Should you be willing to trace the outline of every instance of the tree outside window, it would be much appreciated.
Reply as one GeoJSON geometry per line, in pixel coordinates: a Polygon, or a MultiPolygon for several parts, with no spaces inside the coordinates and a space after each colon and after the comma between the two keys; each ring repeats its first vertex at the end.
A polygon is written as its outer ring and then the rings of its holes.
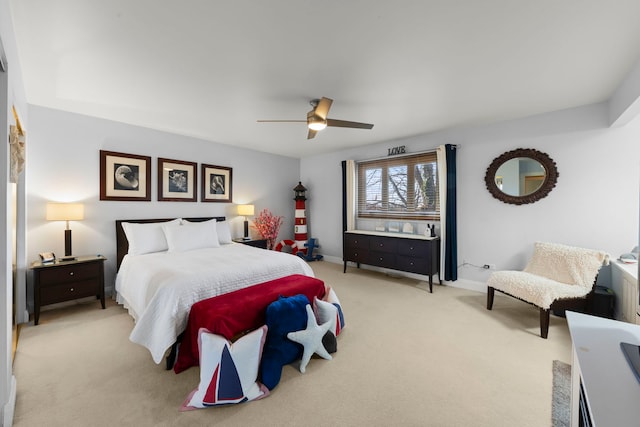
{"type": "Polygon", "coordinates": [[[363,162],[358,163],[358,217],[373,218],[415,219],[439,220],[439,200],[437,176],[437,164],[435,152],[422,154],[363,162]]]}

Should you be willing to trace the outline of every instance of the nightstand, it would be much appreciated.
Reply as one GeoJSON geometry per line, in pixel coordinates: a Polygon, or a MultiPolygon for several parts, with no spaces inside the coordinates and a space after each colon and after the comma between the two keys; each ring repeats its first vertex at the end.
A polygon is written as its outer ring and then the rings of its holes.
{"type": "Polygon", "coordinates": [[[75,260],[63,262],[58,260],[52,263],[33,262],[31,268],[34,274],[34,324],[38,326],[41,306],[93,296],[97,297],[101,302],[102,308],[105,309],[104,277],[104,262],[106,258],[102,256],[78,256],[75,260]]]}
{"type": "Polygon", "coordinates": [[[254,239],[246,240],[242,238],[237,238],[239,239],[233,239],[234,242],[239,243],[245,244],[251,246],[263,249],[267,249],[267,239],[254,239]]]}

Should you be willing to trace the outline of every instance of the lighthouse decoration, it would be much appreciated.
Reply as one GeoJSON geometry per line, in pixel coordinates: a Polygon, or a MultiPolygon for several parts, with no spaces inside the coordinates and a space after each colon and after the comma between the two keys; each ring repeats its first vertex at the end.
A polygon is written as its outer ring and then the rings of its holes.
{"type": "Polygon", "coordinates": [[[312,261],[321,260],[324,256],[317,254],[314,255],[314,249],[318,247],[316,243],[316,239],[307,237],[307,225],[305,209],[305,196],[306,188],[300,183],[294,188],[295,198],[295,205],[294,240],[290,240],[286,239],[279,242],[273,249],[279,251],[286,247],[290,247],[291,253],[299,256],[307,261],[312,261]]]}
{"type": "Polygon", "coordinates": [[[306,255],[307,251],[306,242],[307,244],[307,225],[305,209],[305,203],[306,199],[305,195],[306,189],[299,180],[299,184],[293,189],[295,194],[294,201],[295,199],[295,214],[294,233],[295,245],[298,252],[301,252],[306,255]]]}

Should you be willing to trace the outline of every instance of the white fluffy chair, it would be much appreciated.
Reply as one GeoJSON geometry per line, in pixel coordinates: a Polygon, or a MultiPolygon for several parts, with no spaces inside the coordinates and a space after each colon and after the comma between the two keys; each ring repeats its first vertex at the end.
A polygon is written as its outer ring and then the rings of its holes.
{"type": "Polygon", "coordinates": [[[599,269],[609,263],[609,256],[606,252],[568,246],[552,243],[535,242],[533,257],[523,271],[500,271],[492,273],[487,282],[488,289],[487,298],[487,309],[492,310],[495,290],[529,303],[539,308],[540,312],[540,329],[542,338],[547,338],[549,325],[550,310],[567,309],[586,310],[591,303],[593,292],[599,269]]]}

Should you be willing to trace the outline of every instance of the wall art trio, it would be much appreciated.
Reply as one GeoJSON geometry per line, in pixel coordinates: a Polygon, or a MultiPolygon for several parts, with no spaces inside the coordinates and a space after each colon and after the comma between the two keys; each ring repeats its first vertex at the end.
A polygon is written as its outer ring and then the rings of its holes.
{"type": "MultiPolygon", "coordinates": [[[[131,154],[100,150],[100,200],[131,201],[151,201],[151,157],[131,154]]],[[[188,202],[196,202],[198,189],[198,163],[164,158],[157,158],[157,201],[188,202]]],[[[200,179],[201,185],[200,202],[215,202],[232,203],[232,168],[228,167],[205,164],[200,164],[200,179]]]]}

